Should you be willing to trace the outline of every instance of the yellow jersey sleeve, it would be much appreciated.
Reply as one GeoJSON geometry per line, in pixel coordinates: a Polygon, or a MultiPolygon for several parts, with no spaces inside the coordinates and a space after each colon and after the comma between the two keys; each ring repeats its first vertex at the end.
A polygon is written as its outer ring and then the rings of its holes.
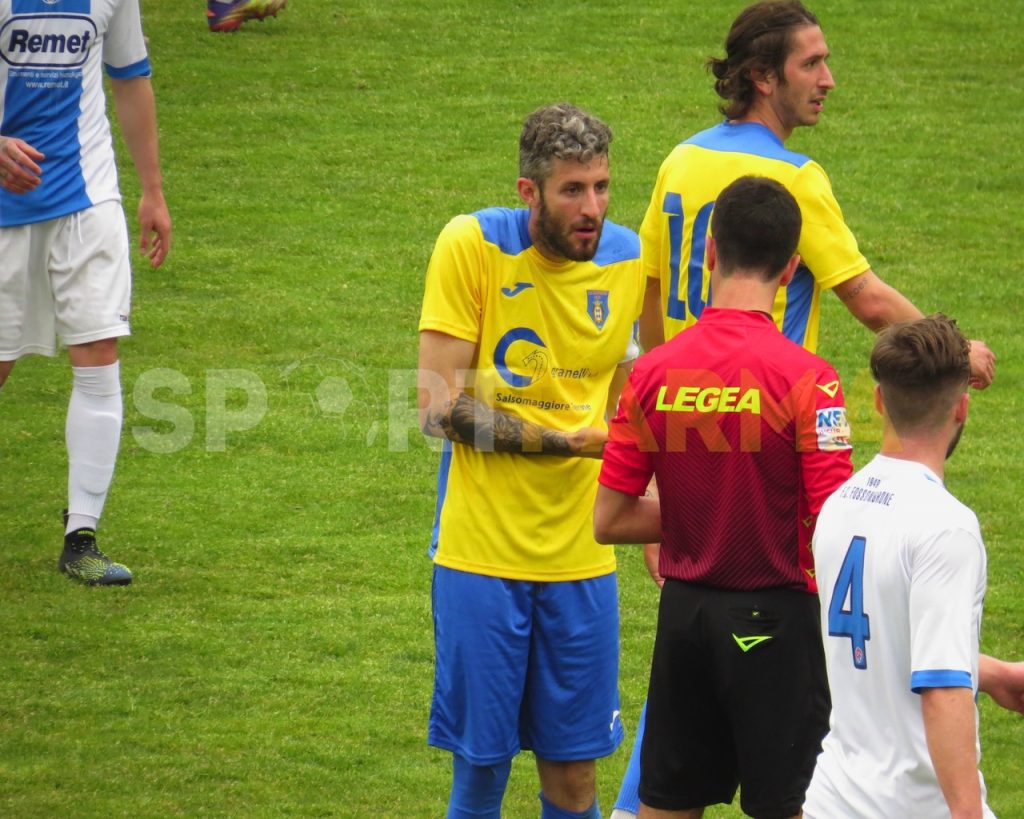
{"type": "Polygon", "coordinates": [[[789,187],[800,206],[803,222],[798,252],[822,289],[829,289],[869,269],[869,264],[860,251],[856,240],[844,220],[840,207],[833,194],[829,180],[823,169],[816,162],[808,161],[795,175],[789,187]]]}
{"type": "Polygon", "coordinates": [[[439,332],[474,343],[479,341],[482,310],[487,271],[481,252],[483,239],[478,221],[471,216],[461,215],[451,220],[442,231],[438,238],[428,266],[419,329],[439,332]]]}

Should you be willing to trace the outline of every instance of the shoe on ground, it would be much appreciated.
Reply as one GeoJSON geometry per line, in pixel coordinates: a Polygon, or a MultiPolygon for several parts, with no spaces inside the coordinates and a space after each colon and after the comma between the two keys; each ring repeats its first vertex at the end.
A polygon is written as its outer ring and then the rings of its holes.
{"type": "Polygon", "coordinates": [[[97,547],[94,529],[81,528],[65,535],[64,546],[58,565],[60,571],[89,585],[129,585],[132,581],[132,573],[127,567],[111,560],[97,547]]]}
{"type": "Polygon", "coordinates": [[[218,2],[214,0],[208,0],[208,8],[207,13],[209,29],[215,32],[228,32],[237,30],[242,24],[252,19],[261,20],[267,17],[276,17],[279,11],[286,7],[288,0],[235,0],[231,2],[218,2]]]}

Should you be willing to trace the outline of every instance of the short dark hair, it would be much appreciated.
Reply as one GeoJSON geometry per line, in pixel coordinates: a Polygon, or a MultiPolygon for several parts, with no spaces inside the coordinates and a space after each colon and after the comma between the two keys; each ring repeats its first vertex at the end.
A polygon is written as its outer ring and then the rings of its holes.
{"type": "Polygon", "coordinates": [[[519,145],[519,175],[541,184],[551,174],[551,159],[574,159],[587,164],[596,156],[607,156],[612,136],[611,129],[602,121],[570,103],[564,102],[541,107],[530,114],[524,122],[519,145]]]}
{"type": "Polygon", "coordinates": [[[819,25],[817,18],[797,0],[786,2],[760,2],[746,8],[733,22],[725,42],[726,56],[721,59],[713,57],[708,59],[707,66],[716,79],[715,92],[726,101],[718,108],[727,119],[744,118],[755,101],[755,88],[751,75],[752,71],[773,72],[784,81],[784,64],[792,48],[792,34],[796,29],[811,25],[819,25]]]}
{"type": "Polygon", "coordinates": [[[954,320],[940,313],[919,320],[891,325],[879,334],[870,357],[871,372],[881,389],[882,401],[897,433],[931,429],[943,423],[955,402],[967,389],[970,376],[970,344],[954,320]]]}
{"type": "Polygon", "coordinates": [[[719,274],[727,276],[738,270],[757,271],[765,281],[769,281],[779,276],[796,251],[800,235],[802,221],[799,207],[791,193],[777,181],[765,177],[743,176],[734,181],[721,192],[716,200],[712,215],[711,233],[716,245],[719,274]]]}

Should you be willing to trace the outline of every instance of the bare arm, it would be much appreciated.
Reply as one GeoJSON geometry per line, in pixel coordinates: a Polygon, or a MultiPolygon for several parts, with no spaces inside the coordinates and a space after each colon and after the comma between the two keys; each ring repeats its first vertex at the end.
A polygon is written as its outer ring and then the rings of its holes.
{"type": "Polygon", "coordinates": [[[870,269],[836,286],[833,290],[850,312],[869,329],[876,332],[891,324],[906,321],[912,321],[923,317],[922,313],[904,296],[897,290],[884,282],[870,269]]]}
{"type": "Polygon", "coordinates": [[[659,279],[648,277],[646,281],[645,295],[639,322],[639,338],[642,349],[648,351],[664,342],[664,324],[662,319],[661,288],[659,279]]]}
{"type": "Polygon", "coordinates": [[[0,136],[0,187],[12,193],[21,194],[35,189],[40,183],[42,170],[37,162],[44,159],[44,155],[26,142],[17,138],[0,136]]]}
{"type": "Polygon", "coordinates": [[[616,369],[610,384],[606,408],[606,418],[610,420],[614,417],[618,407],[619,398],[623,388],[631,372],[634,361],[630,360],[619,364],[616,369]]]}
{"type": "Polygon", "coordinates": [[[1024,662],[1006,662],[982,653],[979,663],[979,689],[990,696],[997,704],[1009,710],[1024,714],[1024,662]]]}
{"type": "Polygon", "coordinates": [[[567,456],[600,457],[607,435],[602,429],[586,428],[569,432],[557,430],[530,423],[515,415],[488,407],[465,392],[464,374],[470,369],[475,356],[476,344],[438,332],[422,331],[420,337],[418,388],[418,403],[421,427],[425,434],[472,446],[480,450],[526,454],[547,454],[567,456]]]}
{"type": "Polygon", "coordinates": [[[607,544],[635,544],[661,540],[660,504],[658,498],[652,495],[634,496],[620,492],[599,484],[594,508],[594,536],[598,543],[607,544]]]}
{"type": "MultiPolygon", "coordinates": [[[[897,290],[880,279],[872,270],[868,270],[836,286],[834,291],[852,314],[867,327],[876,332],[893,323],[915,320],[924,316],[910,301],[897,290]]],[[[978,389],[985,389],[994,380],[995,356],[985,343],[979,340],[972,340],[970,353],[971,367],[971,385],[978,389]]]]}
{"type": "Polygon", "coordinates": [[[954,819],[980,819],[983,814],[976,753],[976,726],[973,693],[970,688],[928,688],[921,693],[922,714],[929,753],[942,791],[954,819]]]}
{"type": "Polygon", "coordinates": [[[116,112],[124,139],[130,153],[140,182],[141,196],[138,211],[140,234],[140,250],[148,257],[152,268],[160,267],[170,250],[172,227],[170,214],[164,197],[159,159],[155,101],[151,84],[148,78],[110,79],[116,112]]]}

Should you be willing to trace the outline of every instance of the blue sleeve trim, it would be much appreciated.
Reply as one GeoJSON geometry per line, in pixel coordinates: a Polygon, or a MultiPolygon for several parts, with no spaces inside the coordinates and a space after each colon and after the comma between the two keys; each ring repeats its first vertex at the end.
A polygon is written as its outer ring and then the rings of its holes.
{"type": "Polygon", "coordinates": [[[128,66],[115,67],[105,63],[106,71],[109,77],[116,79],[128,79],[140,77],[148,77],[152,75],[151,66],[148,57],[145,57],[141,60],[128,66]]]}
{"type": "Polygon", "coordinates": [[[942,669],[913,672],[911,676],[911,690],[915,693],[920,694],[922,690],[927,688],[956,687],[973,688],[971,675],[968,671],[942,669]]]}

